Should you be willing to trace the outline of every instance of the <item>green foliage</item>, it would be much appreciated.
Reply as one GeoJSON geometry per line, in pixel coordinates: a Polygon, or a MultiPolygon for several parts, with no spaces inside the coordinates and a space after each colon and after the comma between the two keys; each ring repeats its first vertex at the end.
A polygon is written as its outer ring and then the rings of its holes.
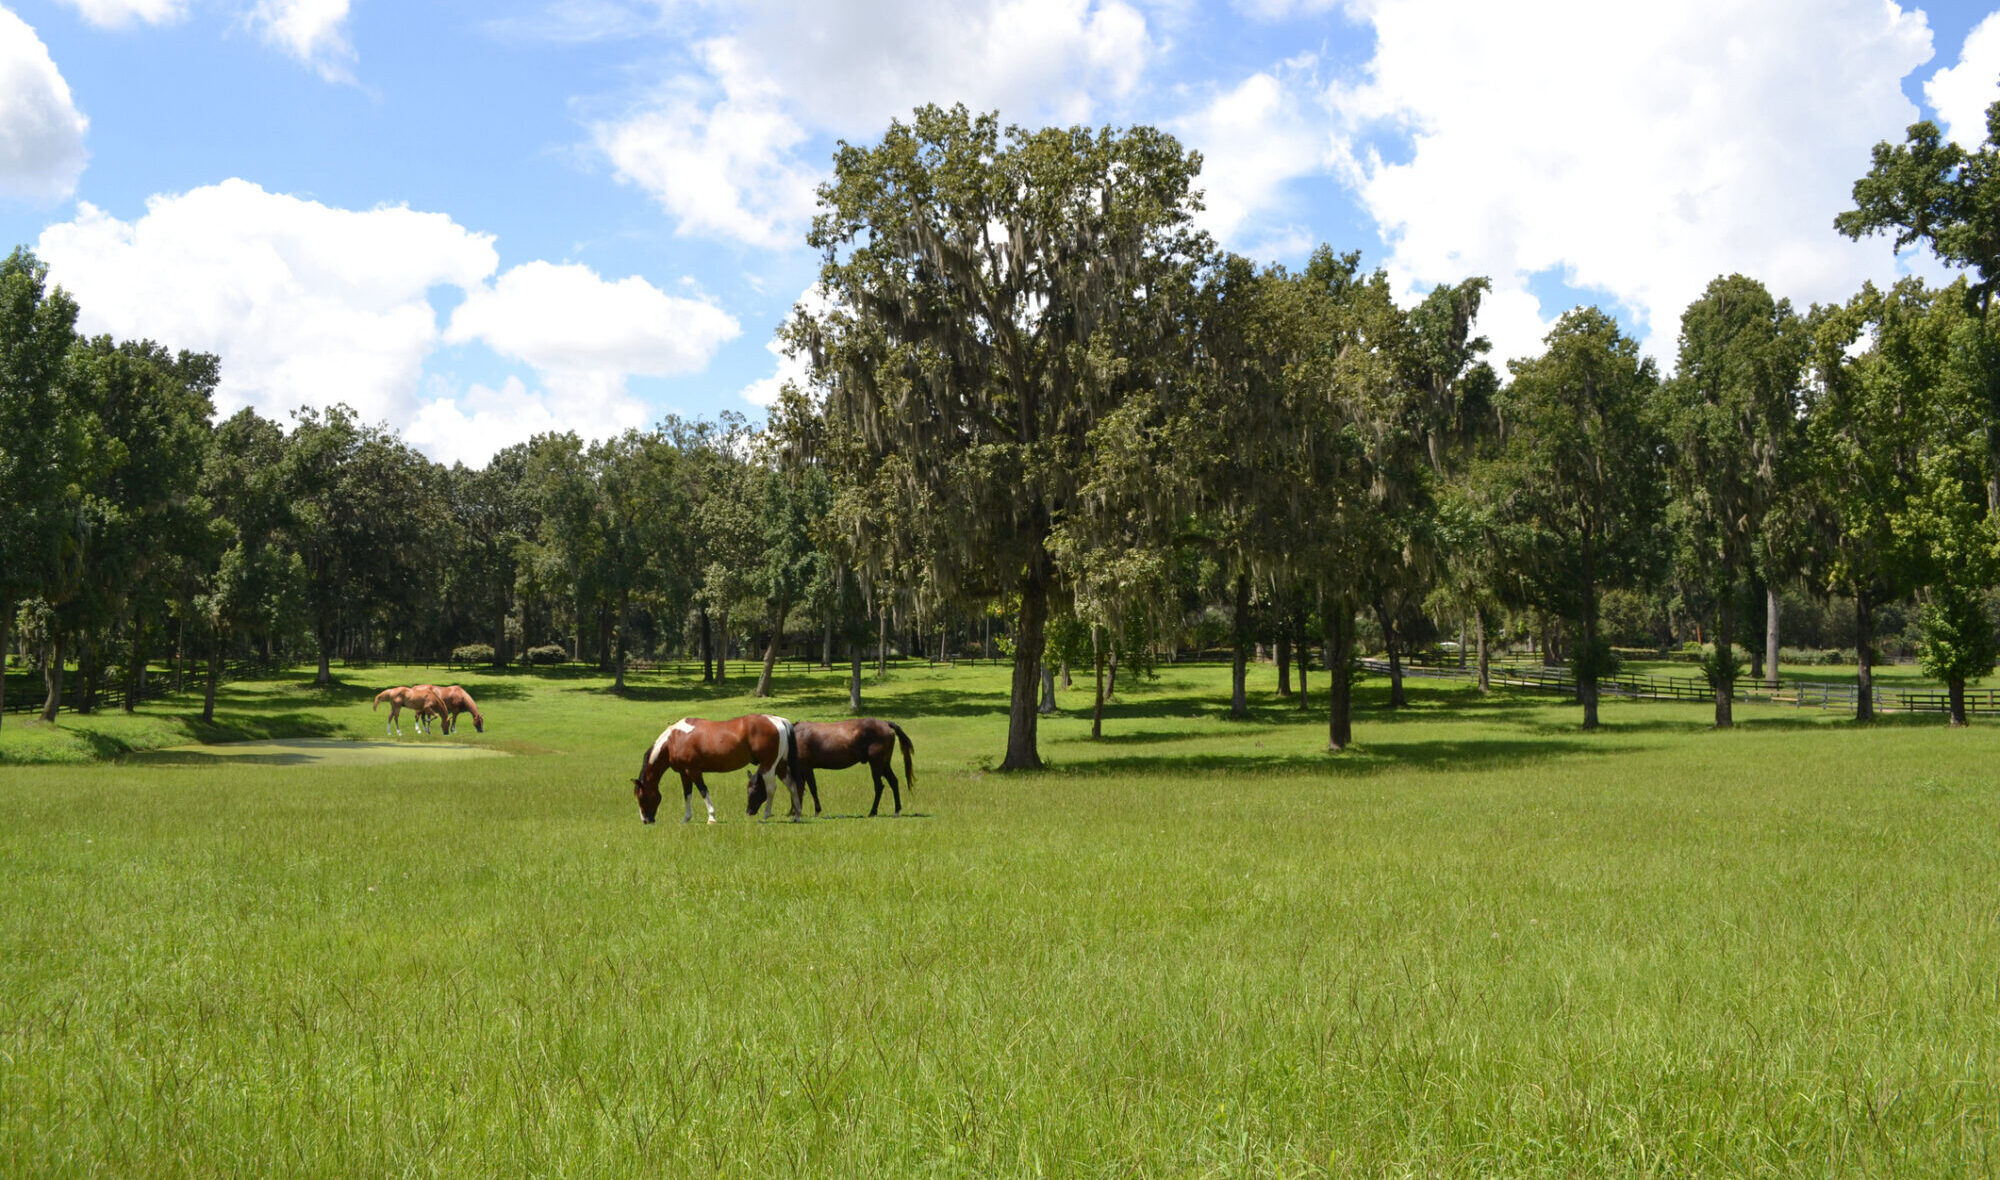
{"type": "Polygon", "coordinates": [[[483,665],[492,663],[495,655],[493,647],[488,644],[468,644],[454,648],[451,655],[452,663],[478,664],[483,665]]]}
{"type": "Polygon", "coordinates": [[[551,644],[532,647],[526,653],[530,663],[541,666],[561,664],[569,659],[569,652],[559,645],[551,644]]]}

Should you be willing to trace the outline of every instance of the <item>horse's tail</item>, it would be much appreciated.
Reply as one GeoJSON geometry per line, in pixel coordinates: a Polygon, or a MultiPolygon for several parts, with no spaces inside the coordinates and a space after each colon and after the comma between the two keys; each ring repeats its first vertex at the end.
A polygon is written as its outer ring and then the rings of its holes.
{"type": "Polygon", "coordinates": [[[799,765],[796,725],[789,722],[784,728],[784,756],[786,763],[786,777],[789,781],[804,782],[804,774],[799,765]]]}
{"type": "Polygon", "coordinates": [[[386,697],[396,690],[392,689],[386,689],[376,695],[370,711],[375,711],[386,697]]]}
{"type": "Polygon", "coordinates": [[[912,758],[913,744],[909,736],[900,726],[893,722],[888,722],[900,745],[905,763],[905,785],[913,790],[914,784],[914,774],[912,758]]]}

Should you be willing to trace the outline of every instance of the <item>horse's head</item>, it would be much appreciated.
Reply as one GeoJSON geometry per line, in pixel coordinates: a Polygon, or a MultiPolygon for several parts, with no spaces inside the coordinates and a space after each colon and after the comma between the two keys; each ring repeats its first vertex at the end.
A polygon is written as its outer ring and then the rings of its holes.
{"type": "Polygon", "coordinates": [[[770,795],[769,784],[754,765],[749,772],[747,791],[747,813],[754,817],[765,804],[770,795]]]}
{"type": "Polygon", "coordinates": [[[476,732],[483,733],[483,718],[476,713],[474,715],[476,732]]]}
{"type": "Polygon", "coordinates": [[[632,780],[636,799],[642,816],[643,824],[654,824],[661,797],[657,775],[650,784],[643,777],[632,780]]]}

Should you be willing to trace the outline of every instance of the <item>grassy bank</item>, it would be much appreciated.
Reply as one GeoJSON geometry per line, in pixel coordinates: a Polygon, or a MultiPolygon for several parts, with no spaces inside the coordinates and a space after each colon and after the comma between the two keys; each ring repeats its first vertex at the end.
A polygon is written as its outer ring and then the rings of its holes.
{"type": "MultiPolygon", "coordinates": [[[[488,712],[488,732],[449,739],[504,748],[513,757],[349,767],[118,763],[0,769],[0,1173],[1064,1175],[1927,1175],[1992,1173],[2000,1116],[2000,797],[1992,779],[2000,728],[1911,719],[1863,730],[1830,718],[1747,705],[1737,732],[1707,732],[1699,707],[1609,703],[1607,733],[1580,735],[1573,706],[1415,683],[1413,707],[1392,715],[1368,685],[1351,754],[1323,757],[1324,719],[1264,698],[1251,722],[1227,720],[1225,668],[1175,669],[1122,699],[1096,744],[1079,714],[1045,723],[1046,774],[991,774],[1003,745],[1005,670],[906,669],[870,689],[870,710],[906,722],[918,744],[912,817],[866,821],[866,774],[822,775],[829,818],[802,825],[747,820],[740,776],[717,776],[718,826],[640,825],[628,785],[646,743],[674,718],[762,709],[837,717],[845,704],[838,676],[789,677],[770,703],[660,677],[619,699],[599,679],[461,674],[488,712]]],[[[267,707],[224,711],[229,722],[378,737],[363,685],[332,695],[287,682],[236,688],[267,707]]]]}

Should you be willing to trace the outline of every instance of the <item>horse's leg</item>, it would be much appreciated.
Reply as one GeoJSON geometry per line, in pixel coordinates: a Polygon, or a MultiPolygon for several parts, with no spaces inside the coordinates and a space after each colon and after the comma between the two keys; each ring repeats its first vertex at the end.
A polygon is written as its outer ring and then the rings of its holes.
{"type": "MultiPolygon", "coordinates": [[[[886,779],[892,793],[895,809],[895,814],[900,815],[902,808],[900,797],[900,786],[899,781],[892,768],[892,763],[889,757],[885,755],[880,772],[881,776],[886,779]]],[[[879,802],[880,787],[878,782],[877,797],[879,802]]]]}
{"type": "Polygon", "coordinates": [[[805,772],[805,784],[810,791],[814,803],[816,816],[822,814],[822,810],[819,796],[817,791],[816,774],[809,767],[805,772]]]}
{"type": "Polygon", "coordinates": [[[694,776],[694,781],[703,799],[708,814],[707,823],[712,824],[717,823],[715,810],[703,775],[698,772],[694,776]]]}
{"type": "Polygon", "coordinates": [[[691,810],[692,780],[689,774],[682,772],[681,776],[683,784],[684,800],[684,823],[691,822],[692,814],[691,810]]]}
{"type": "Polygon", "coordinates": [[[800,774],[788,767],[787,784],[791,800],[790,818],[795,822],[802,822],[803,814],[803,801],[805,793],[805,782],[800,774]]]}
{"type": "Polygon", "coordinates": [[[874,797],[869,816],[874,817],[878,815],[880,802],[884,786],[881,767],[871,761],[870,767],[874,791],[874,797]]]}

